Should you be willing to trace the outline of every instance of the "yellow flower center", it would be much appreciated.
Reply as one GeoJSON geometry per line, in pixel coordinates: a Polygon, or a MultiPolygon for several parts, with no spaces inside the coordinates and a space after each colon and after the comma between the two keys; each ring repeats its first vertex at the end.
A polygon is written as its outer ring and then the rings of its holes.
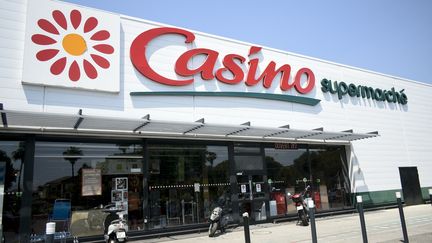
{"type": "Polygon", "coordinates": [[[86,43],[84,39],[81,35],[75,34],[67,34],[63,39],[62,44],[64,49],[70,54],[76,56],[82,55],[87,49],[87,47],[86,43]]]}

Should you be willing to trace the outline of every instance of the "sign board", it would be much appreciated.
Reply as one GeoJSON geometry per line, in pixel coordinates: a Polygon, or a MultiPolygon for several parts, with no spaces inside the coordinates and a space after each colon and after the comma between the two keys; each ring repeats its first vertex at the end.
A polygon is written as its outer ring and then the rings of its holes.
{"type": "Polygon", "coordinates": [[[194,183],[194,192],[200,192],[200,184],[198,183],[194,183]]]}
{"type": "Polygon", "coordinates": [[[241,186],[241,193],[246,193],[246,185],[244,184],[242,185],[241,186]]]}
{"type": "Polygon", "coordinates": [[[102,185],[101,187],[102,181],[101,170],[99,169],[82,169],[82,196],[89,196],[102,195],[102,185]]]}
{"type": "Polygon", "coordinates": [[[274,146],[275,149],[288,150],[297,150],[298,148],[298,144],[294,143],[275,143],[274,146]]]}
{"type": "Polygon", "coordinates": [[[256,184],[256,192],[261,192],[261,184],[256,184]]]}
{"type": "Polygon", "coordinates": [[[32,84],[80,89],[114,92],[120,92],[120,15],[95,10],[55,1],[39,0],[37,1],[28,1],[28,8],[26,22],[26,34],[24,42],[24,58],[22,82],[28,84],[32,84]]]}

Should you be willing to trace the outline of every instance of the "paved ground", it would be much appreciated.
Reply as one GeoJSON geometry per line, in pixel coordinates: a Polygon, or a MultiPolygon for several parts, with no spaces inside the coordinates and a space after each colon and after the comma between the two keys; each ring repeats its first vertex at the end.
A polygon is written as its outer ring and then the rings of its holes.
{"type": "MultiPolygon", "coordinates": [[[[363,242],[362,237],[359,217],[358,214],[345,215],[321,218],[317,219],[316,223],[318,242],[330,242],[334,243],[343,242],[351,242],[349,243],[363,242]]],[[[311,242],[311,228],[297,225],[295,221],[277,224],[264,224],[251,226],[251,243],[284,243],[288,242],[305,243],[311,242]]],[[[366,212],[365,217],[368,238],[369,242],[391,243],[392,242],[403,242],[403,239],[398,208],[376,211],[366,212]]],[[[428,204],[415,206],[404,207],[404,211],[410,243],[432,243],[432,206],[428,204]]],[[[134,242],[145,243],[161,242],[168,243],[187,243],[192,242],[209,243],[225,242],[234,243],[245,243],[243,227],[237,227],[227,230],[226,234],[220,234],[213,238],[209,238],[206,233],[166,237],[158,239],[144,240],[134,242]]]]}

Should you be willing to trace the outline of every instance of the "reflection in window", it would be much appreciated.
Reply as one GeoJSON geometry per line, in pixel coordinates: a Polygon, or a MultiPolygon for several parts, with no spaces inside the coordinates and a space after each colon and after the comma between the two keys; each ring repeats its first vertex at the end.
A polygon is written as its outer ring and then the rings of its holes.
{"type": "Polygon", "coordinates": [[[127,216],[130,229],[140,229],[143,225],[141,205],[142,191],[142,158],[143,150],[141,146],[133,143],[115,144],[75,143],[41,142],[37,142],[35,149],[35,159],[33,185],[32,228],[33,233],[39,235],[44,234],[46,221],[51,220],[56,222],[56,231],[64,231],[76,236],[99,235],[103,233],[103,221],[107,215],[100,208],[112,203],[124,209],[127,216]]]}
{"type": "Polygon", "coordinates": [[[4,171],[4,175],[3,179],[0,183],[4,186],[4,191],[1,191],[0,202],[3,206],[2,219],[3,233],[6,242],[19,242],[19,238],[20,214],[21,201],[23,185],[24,163],[24,156],[25,146],[24,142],[12,141],[0,141],[0,166],[2,171],[4,171]]]}
{"type": "Polygon", "coordinates": [[[331,208],[342,208],[351,206],[350,199],[350,188],[347,164],[345,150],[343,146],[334,146],[310,145],[310,151],[311,163],[313,180],[313,184],[315,191],[313,196],[315,201],[317,210],[327,210],[331,208]]]}
{"type": "Polygon", "coordinates": [[[249,170],[262,170],[263,168],[262,156],[252,155],[236,155],[234,159],[235,161],[235,163],[236,171],[249,170]]]}
{"type": "Polygon", "coordinates": [[[210,215],[210,211],[215,205],[220,204],[230,205],[229,188],[229,178],[228,174],[229,168],[228,151],[226,146],[188,145],[171,145],[155,144],[149,146],[149,166],[150,170],[149,187],[150,228],[157,228],[204,222],[206,218],[210,215]]]}
{"type": "Polygon", "coordinates": [[[286,198],[287,191],[292,194],[302,192],[307,185],[311,185],[313,190],[306,195],[315,201],[317,210],[328,210],[332,208],[350,207],[349,186],[349,180],[347,172],[347,165],[345,151],[343,146],[309,145],[309,156],[306,146],[300,146],[291,150],[291,146],[287,146],[282,149],[278,148],[267,148],[265,149],[268,180],[271,191],[270,212],[271,216],[282,215],[291,213],[295,213],[295,209],[290,200],[286,198]],[[308,156],[311,162],[309,166],[308,156]]]}
{"type": "Polygon", "coordinates": [[[286,195],[288,192],[292,194],[300,192],[304,189],[306,185],[303,181],[304,178],[309,178],[309,169],[307,161],[307,148],[287,149],[265,148],[266,161],[269,185],[271,194],[270,205],[270,216],[283,215],[287,213],[295,213],[296,210],[292,204],[287,200],[286,195]]]}

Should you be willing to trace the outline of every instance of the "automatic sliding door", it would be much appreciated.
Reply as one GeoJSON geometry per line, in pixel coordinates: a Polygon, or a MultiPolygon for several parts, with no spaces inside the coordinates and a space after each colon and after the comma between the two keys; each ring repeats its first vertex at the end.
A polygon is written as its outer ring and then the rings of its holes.
{"type": "Polygon", "coordinates": [[[265,174],[265,170],[263,156],[263,152],[261,148],[257,146],[253,147],[249,146],[236,146],[234,149],[234,160],[236,177],[238,205],[239,207],[238,211],[240,219],[242,214],[246,212],[249,214],[252,221],[261,221],[267,219],[268,197],[267,177],[265,174]]]}

